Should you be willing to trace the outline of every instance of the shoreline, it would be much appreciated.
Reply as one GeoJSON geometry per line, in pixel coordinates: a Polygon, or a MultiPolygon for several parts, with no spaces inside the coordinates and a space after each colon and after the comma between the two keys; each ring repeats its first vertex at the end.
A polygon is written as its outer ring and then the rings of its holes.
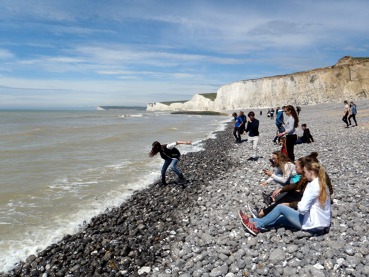
{"type": "MultiPolygon", "coordinates": [[[[109,274],[113,272],[118,276],[240,276],[246,272],[251,276],[284,276],[304,273],[319,277],[330,274],[347,276],[358,270],[364,276],[369,273],[367,263],[369,259],[368,243],[365,239],[369,224],[365,216],[368,211],[369,151],[368,146],[369,101],[359,101],[357,121],[360,126],[344,130],[340,114],[342,107],[338,104],[322,104],[313,107],[303,106],[299,124],[308,123],[316,143],[295,146],[296,158],[316,150],[332,181],[334,190],[333,223],[330,233],[320,237],[312,237],[303,232],[293,232],[281,228],[253,237],[243,230],[237,215],[238,209],[244,208],[246,202],[261,206],[261,189],[258,185],[262,179],[261,169],[267,166],[271,152],[279,149],[271,141],[275,133],[274,121],[264,115],[260,118],[261,130],[260,163],[246,161],[251,152],[245,143],[235,145],[232,133],[232,123],[223,131],[216,132],[217,138],[204,140],[204,151],[185,153],[179,165],[190,182],[185,189],[172,185],[165,187],[154,184],[133,194],[131,198],[122,204],[94,218],[77,234],[65,236],[59,243],[52,245],[15,267],[7,276],[41,275],[46,273],[50,276],[88,276],[109,274]],[[345,139],[350,148],[342,150],[346,146],[345,139]]],[[[267,186],[266,191],[274,190],[277,186],[267,186]]]]}

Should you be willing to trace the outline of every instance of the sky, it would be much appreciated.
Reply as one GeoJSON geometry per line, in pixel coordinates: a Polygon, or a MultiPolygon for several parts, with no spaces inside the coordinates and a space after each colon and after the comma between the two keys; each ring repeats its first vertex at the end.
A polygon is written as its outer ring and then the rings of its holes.
{"type": "Polygon", "coordinates": [[[133,105],[144,106],[151,102],[188,100],[197,93],[214,93],[223,85],[238,81],[292,73],[335,65],[344,56],[369,57],[369,0],[312,0],[306,1],[284,0],[223,0],[26,0],[0,0],[0,109],[27,108],[83,108],[104,105],[129,106],[133,105]]]}

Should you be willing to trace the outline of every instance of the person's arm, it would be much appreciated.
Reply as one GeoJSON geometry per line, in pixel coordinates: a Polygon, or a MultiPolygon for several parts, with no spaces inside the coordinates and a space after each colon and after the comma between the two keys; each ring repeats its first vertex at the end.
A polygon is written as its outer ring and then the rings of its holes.
{"type": "Polygon", "coordinates": [[[298,204],[298,211],[302,214],[304,214],[310,210],[313,203],[318,198],[320,189],[319,186],[319,184],[317,178],[308,184],[303,194],[303,196],[301,200],[298,204]]]}
{"type": "Polygon", "coordinates": [[[281,133],[278,134],[279,137],[286,135],[294,130],[294,125],[295,121],[293,117],[291,116],[290,116],[287,121],[285,125],[285,131],[281,133]]]}
{"type": "Polygon", "coordinates": [[[189,145],[192,144],[192,141],[177,141],[166,145],[166,148],[169,149],[173,149],[176,145],[181,144],[185,144],[189,145]]]}
{"type": "Polygon", "coordinates": [[[191,145],[192,143],[192,141],[176,141],[177,146],[178,144],[182,144],[191,145]]]}
{"type": "Polygon", "coordinates": [[[282,173],[282,176],[274,174],[270,176],[274,179],[273,180],[281,184],[286,184],[287,182],[290,178],[292,174],[293,170],[293,165],[291,164],[287,164],[286,162],[285,167],[285,174],[282,173]]]}

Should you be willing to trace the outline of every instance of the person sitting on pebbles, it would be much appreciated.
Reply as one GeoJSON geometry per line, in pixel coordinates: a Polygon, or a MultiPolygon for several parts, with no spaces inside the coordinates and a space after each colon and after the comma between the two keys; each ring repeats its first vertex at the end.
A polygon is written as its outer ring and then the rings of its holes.
{"type": "Polygon", "coordinates": [[[292,182],[296,183],[300,179],[301,175],[297,174],[295,169],[295,165],[291,162],[287,156],[280,151],[274,151],[272,154],[271,165],[276,168],[274,174],[271,170],[263,169],[264,174],[268,175],[269,177],[267,180],[260,184],[261,186],[265,186],[273,181],[283,186],[288,184],[292,182]]]}
{"type": "Polygon", "coordinates": [[[149,152],[149,157],[153,157],[154,156],[158,153],[160,153],[161,158],[164,159],[164,163],[162,167],[161,172],[162,186],[167,185],[166,180],[166,172],[169,166],[178,176],[180,181],[184,181],[185,179],[181,171],[178,169],[177,164],[179,162],[181,154],[177,148],[175,148],[176,145],[181,144],[191,145],[193,143],[190,141],[177,141],[169,144],[165,144],[161,145],[158,141],[154,141],[152,145],[152,149],[150,153],[149,152]]]}
{"type": "Polygon", "coordinates": [[[282,204],[277,205],[269,214],[262,218],[251,218],[240,210],[240,217],[243,225],[249,233],[255,236],[263,229],[270,227],[280,226],[280,225],[306,231],[315,234],[322,234],[328,231],[331,224],[331,204],[330,191],[327,184],[326,175],[324,168],[314,156],[305,157],[304,174],[308,182],[301,200],[298,204],[297,210],[282,204]]]}
{"type": "MultiPolygon", "coordinates": [[[[278,204],[282,204],[297,210],[297,203],[301,200],[306,187],[308,182],[304,174],[303,169],[305,165],[306,156],[298,159],[295,163],[296,174],[301,174],[300,180],[296,183],[292,183],[274,191],[272,195],[272,199],[274,203],[258,211],[256,209],[252,209],[248,203],[248,208],[253,218],[259,218],[263,217],[271,212],[278,204]]],[[[329,190],[331,197],[333,192],[331,181],[327,173],[326,174],[326,180],[329,190]]],[[[315,158],[318,156],[318,152],[313,152],[308,156],[315,158]]]]}

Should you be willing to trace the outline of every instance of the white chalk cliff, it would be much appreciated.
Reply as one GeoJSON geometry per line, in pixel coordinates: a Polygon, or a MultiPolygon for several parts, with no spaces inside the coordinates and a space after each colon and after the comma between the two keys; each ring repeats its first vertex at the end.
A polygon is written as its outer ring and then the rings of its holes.
{"type": "Polygon", "coordinates": [[[310,71],[300,72],[292,74],[240,81],[225,85],[218,89],[216,97],[214,101],[208,98],[198,94],[194,96],[189,101],[180,103],[172,103],[168,105],[160,103],[150,103],[147,107],[148,111],[180,110],[199,111],[205,111],[210,110],[214,111],[233,110],[243,108],[250,108],[275,107],[289,104],[294,105],[302,105],[333,102],[339,102],[345,99],[350,100],[355,100],[369,97],[369,58],[358,58],[344,57],[335,65],[330,67],[315,69],[310,71]]]}

